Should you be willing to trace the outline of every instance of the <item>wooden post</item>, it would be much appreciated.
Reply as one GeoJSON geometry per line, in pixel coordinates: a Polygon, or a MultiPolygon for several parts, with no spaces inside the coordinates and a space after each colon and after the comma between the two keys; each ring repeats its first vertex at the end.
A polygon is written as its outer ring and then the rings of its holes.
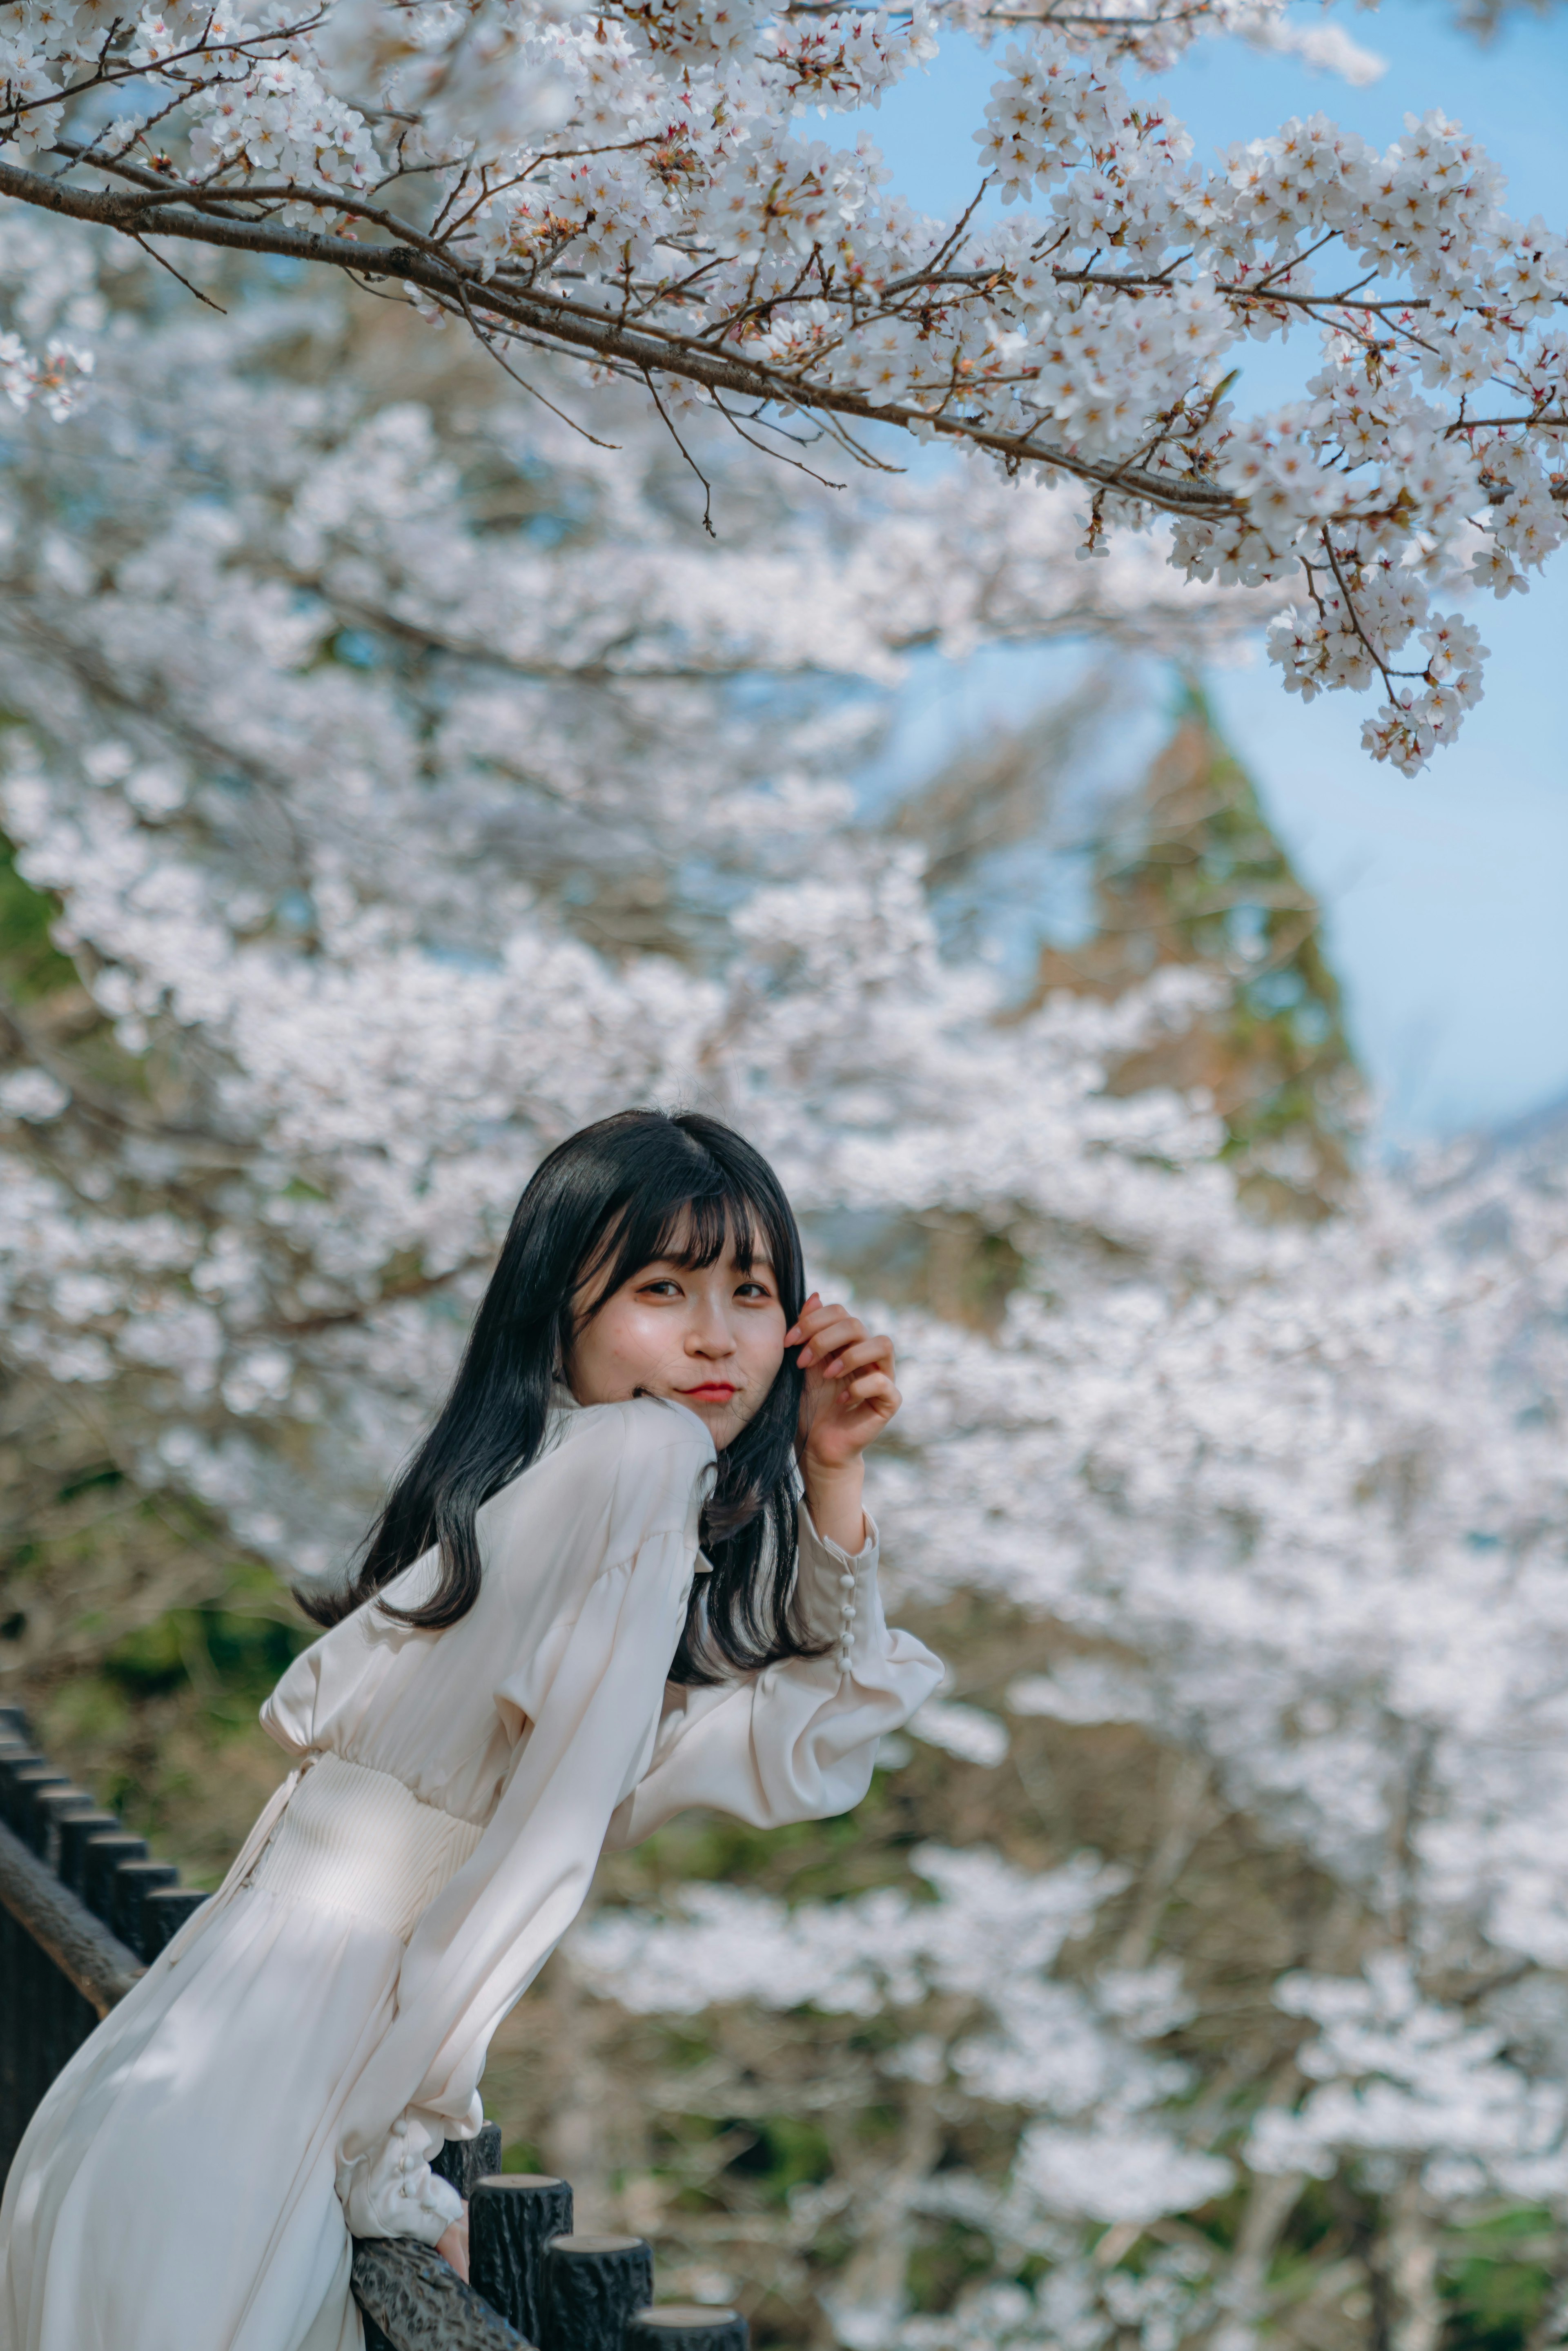
{"type": "Polygon", "coordinates": [[[84,1791],[70,1786],[63,1790],[46,1790],[34,1799],[33,1810],[37,1833],[32,1846],[46,1865],[58,1872],[60,1855],[60,1828],[65,1820],[98,1813],[96,1799],[84,1791]]]}
{"type": "Polygon", "coordinates": [[[141,1907],[141,1940],[139,1947],[141,1958],[149,1964],[166,1948],[186,1921],[209,1897],[195,1889],[169,1886],[148,1893],[141,1907]]]}
{"type": "Polygon", "coordinates": [[[645,2241],[629,2236],[604,2234],[564,2234],[554,2239],[546,2249],[543,2277],[541,2351],[619,2351],[625,2324],[631,2314],[651,2303],[653,2271],[651,2249],[645,2241]]]}
{"type": "Polygon", "coordinates": [[[83,1897],[87,1851],[90,1840],[98,1835],[118,1833],[121,1826],[118,1815],[106,1810],[70,1815],[60,1823],[58,1834],[59,1856],[55,1867],[63,1884],[79,1898],[83,1897]]]}
{"type": "Polygon", "coordinates": [[[120,1940],[143,1958],[144,1905],[150,1894],[177,1885],[179,1873],[174,1865],[148,1859],[134,1859],[121,1864],[115,1873],[109,1925],[120,1940]]]}
{"type": "Polygon", "coordinates": [[[70,1784],[68,1775],[54,1769],[42,1758],[30,1756],[26,1759],[9,1758],[0,1795],[5,1823],[30,1846],[32,1843],[31,1822],[31,1798],[45,1789],[67,1789],[70,1784]]]}
{"type": "Polygon", "coordinates": [[[734,2310],[703,2305],[673,2304],[639,2309],[628,2320],[624,2335],[624,2351],[747,2351],[748,2331],[745,2319],[734,2310]]]}
{"type": "Polygon", "coordinates": [[[499,2172],[502,2155],[501,2131],[497,2125],[486,2123],[471,2140],[448,2139],[438,2154],[431,2159],[431,2170],[453,2186],[466,2203],[479,2179],[499,2172]]]}
{"type": "Polygon", "coordinates": [[[110,1923],[113,1903],[116,1875],[122,1863],[148,1858],[148,1847],[145,1839],[121,1831],[96,1835],[88,1840],[83,1877],[83,1894],[87,1906],[106,1926],[110,1923]]]}
{"type": "Polygon", "coordinates": [[[31,1849],[43,1858],[49,1821],[48,1808],[57,1802],[78,1798],[85,1806],[94,1801],[70,1782],[68,1776],[45,1767],[21,1770],[12,1779],[10,1798],[15,1831],[31,1849]]]}
{"type": "Polygon", "coordinates": [[[572,2222],[572,2191],[567,2183],[550,2175],[495,2174],[476,2181],[469,2195],[470,2275],[474,2286],[531,2345],[542,2343],[541,2288],[546,2248],[555,2239],[569,2239],[572,2222]]]}

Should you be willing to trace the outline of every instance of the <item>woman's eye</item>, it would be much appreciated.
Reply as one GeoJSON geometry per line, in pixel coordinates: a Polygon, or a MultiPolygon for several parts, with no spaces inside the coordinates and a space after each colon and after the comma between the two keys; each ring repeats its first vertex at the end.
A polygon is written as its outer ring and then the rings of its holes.
{"type": "Polygon", "coordinates": [[[643,1295],[677,1296],[681,1294],[678,1284],[671,1279],[664,1278],[642,1285],[643,1295]]]}
{"type": "Polygon", "coordinates": [[[740,1296],[766,1301],[769,1294],[762,1284],[755,1282],[747,1282],[738,1286],[737,1295],[740,1296]]]}

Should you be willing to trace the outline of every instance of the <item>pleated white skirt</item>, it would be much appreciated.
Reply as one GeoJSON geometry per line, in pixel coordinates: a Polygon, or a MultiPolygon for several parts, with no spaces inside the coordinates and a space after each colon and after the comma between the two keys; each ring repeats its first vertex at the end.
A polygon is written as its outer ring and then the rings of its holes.
{"type": "Polygon", "coordinates": [[[356,2079],[390,2022],[404,1942],[422,1909],[473,1851],[481,1829],[420,1802],[397,1780],[329,1755],[310,1759],[280,1808],[269,1807],[221,1891],[76,2054],[39,2107],[14,2162],[0,2209],[0,2351],[362,2351],[362,2327],[350,2292],[351,2246],[334,2185],[338,2119],[356,2079]]]}

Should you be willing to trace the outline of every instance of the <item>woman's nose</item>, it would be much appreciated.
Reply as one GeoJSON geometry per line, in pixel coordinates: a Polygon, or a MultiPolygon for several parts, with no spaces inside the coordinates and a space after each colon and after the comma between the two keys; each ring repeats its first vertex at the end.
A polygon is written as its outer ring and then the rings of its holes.
{"type": "Polygon", "coordinates": [[[688,1333],[688,1346],[704,1354],[727,1353],[734,1351],[735,1340],[726,1319],[716,1306],[698,1314],[688,1333]]]}

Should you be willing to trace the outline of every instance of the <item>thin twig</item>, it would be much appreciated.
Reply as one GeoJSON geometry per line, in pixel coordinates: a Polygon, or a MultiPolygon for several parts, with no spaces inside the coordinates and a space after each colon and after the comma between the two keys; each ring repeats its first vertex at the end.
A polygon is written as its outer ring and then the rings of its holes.
{"type": "Polygon", "coordinates": [[[148,256],[167,271],[200,302],[214,310],[218,315],[228,316],[226,309],[204,293],[151,246],[142,235],[134,235],[133,240],[148,256]]]}
{"type": "Polygon", "coordinates": [[[705,489],[704,528],[709,538],[717,539],[711,520],[712,488],[710,485],[682,440],[660,399],[651,373],[644,370],[643,374],[649,393],[660,416],[675,444],[705,489]]]}
{"type": "Polygon", "coordinates": [[[608,444],[595,436],[520,375],[496,347],[494,338],[478,325],[473,315],[465,288],[459,287],[463,313],[476,339],[507,376],[529,395],[538,400],[554,415],[595,447],[608,451],[617,451],[622,444],[608,444]]]}
{"type": "Polygon", "coordinates": [[[716,393],[713,397],[713,405],[745,442],[763,454],[773,457],[799,470],[823,486],[840,491],[847,486],[845,483],[832,481],[800,460],[768,448],[747,431],[716,393]]]}

